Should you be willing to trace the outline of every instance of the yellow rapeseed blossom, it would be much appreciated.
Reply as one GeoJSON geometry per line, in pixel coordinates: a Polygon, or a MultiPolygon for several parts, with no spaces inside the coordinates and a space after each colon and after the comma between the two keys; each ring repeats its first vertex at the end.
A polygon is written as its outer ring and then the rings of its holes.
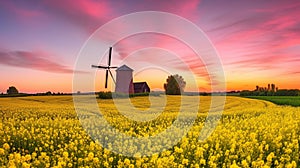
{"type": "Polygon", "coordinates": [[[126,158],[124,161],[124,164],[128,166],[130,165],[130,160],[126,158]]]}
{"type": "Polygon", "coordinates": [[[2,148],[0,148],[0,155],[4,155],[5,154],[5,150],[2,148]]]}
{"type": "Polygon", "coordinates": [[[9,144],[8,143],[4,143],[3,146],[3,147],[5,150],[9,150],[10,148],[9,144]]]}
{"type": "Polygon", "coordinates": [[[69,153],[67,152],[63,152],[63,156],[64,158],[68,158],[69,157],[69,153]]]}
{"type": "Polygon", "coordinates": [[[88,160],[93,160],[94,156],[94,153],[93,152],[89,152],[88,156],[88,160]]]}
{"type": "MultiPolygon", "coordinates": [[[[193,107],[193,96],[183,97],[191,100],[189,104],[181,106],[182,116],[181,121],[177,123],[179,128],[192,123],[191,129],[175,144],[166,150],[164,145],[173,145],[173,137],[157,138],[155,142],[147,143],[140,146],[134,146],[138,142],[131,139],[109,142],[119,137],[108,134],[111,128],[101,125],[102,121],[90,111],[88,103],[84,108],[88,112],[82,119],[88,121],[86,127],[107,144],[108,148],[102,147],[99,142],[93,140],[83,128],[74,109],[72,96],[36,96],[38,97],[4,98],[0,100],[0,111],[3,111],[0,121],[0,167],[79,167],[83,168],[92,167],[196,167],[285,167],[295,168],[299,166],[299,134],[300,107],[278,106],[266,101],[227,96],[223,114],[218,124],[208,138],[200,142],[198,138],[204,125],[210,106],[211,96],[201,97],[201,107],[195,121],[191,121],[191,115],[190,111],[193,107]],[[117,151],[125,151],[132,154],[132,156],[121,155],[117,151]],[[145,155],[144,150],[155,153],[149,156],[145,155]],[[93,125],[94,119],[100,124],[99,128],[93,125]]],[[[170,128],[178,116],[181,105],[180,97],[174,96],[167,96],[167,105],[162,113],[155,119],[145,122],[137,122],[122,115],[115,106],[113,100],[97,100],[101,113],[112,127],[129,136],[148,138],[158,135],[170,128]]],[[[147,109],[144,104],[149,98],[142,97],[130,98],[132,104],[142,109],[147,109]]],[[[149,109],[138,114],[142,117],[152,115],[157,109],[149,109]]],[[[172,136],[176,136],[176,133],[182,130],[178,129],[172,136]]],[[[121,104],[125,100],[121,99],[121,104]]],[[[158,100],[162,98],[158,96],[158,100]]]]}
{"type": "Polygon", "coordinates": [[[182,162],[183,165],[188,165],[189,161],[188,159],[183,159],[182,162]]]}

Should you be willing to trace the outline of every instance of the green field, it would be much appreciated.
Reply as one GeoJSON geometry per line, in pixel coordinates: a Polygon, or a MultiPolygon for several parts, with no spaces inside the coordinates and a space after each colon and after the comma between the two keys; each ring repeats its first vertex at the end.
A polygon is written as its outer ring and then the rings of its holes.
{"type": "Polygon", "coordinates": [[[272,102],[278,105],[288,105],[296,107],[300,106],[300,96],[250,96],[247,98],[252,98],[256,99],[265,100],[272,102]]]}

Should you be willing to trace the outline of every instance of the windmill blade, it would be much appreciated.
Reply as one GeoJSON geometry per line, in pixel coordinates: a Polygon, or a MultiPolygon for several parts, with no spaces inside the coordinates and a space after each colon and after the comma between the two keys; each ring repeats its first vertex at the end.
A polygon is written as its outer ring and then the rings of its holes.
{"type": "Polygon", "coordinates": [[[112,65],[111,64],[111,57],[112,51],[112,47],[110,47],[109,51],[109,55],[108,66],[112,65]]]}
{"type": "Polygon", "coordinates": [[[109,67],[110,69],[115,68],[119,68],[115,66],[112,67],[109,67]]]}
{"type": "Polygon", "coordinates": [[[107,88],[108,78],[108,70],[106,70],[106,74],[105,83],[105,88],[107,88]]]}
{"type": "Polygon", "coordinates": [[[93,65],[90,67],[95,68],[100,68],[107,69],[109,67],[103,66],[99,66],[93,65]]]}
{"type": "Polygon", "coordinates": [[[114,83],[116,84],[116,82],[113,76],[111,71],[109,70],[108,70],[111,76],[111,78],[112,78],[114,83]]]}

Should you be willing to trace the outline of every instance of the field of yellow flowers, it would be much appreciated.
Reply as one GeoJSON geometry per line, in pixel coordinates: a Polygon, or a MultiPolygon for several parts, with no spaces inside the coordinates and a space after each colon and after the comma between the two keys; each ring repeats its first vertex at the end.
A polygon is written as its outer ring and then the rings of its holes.
{"type": "MultiPolygon", "coordinates": [[[[125,156],[103,147],[93,140],[82,127],[74,108],[72,96],[39,96],[35,97],[0,98],[0,167],[286,167],[293,168],[300,166],[299,154],[300,132],[300,107],[278,106],[266,101],[234,97],[227,97],[223,114],[214,131],[204,142],[197,139],[205,121],[210,104],[210,97],[201,97],[200,108],[197,118],[188,132],[175,146],[150,156],[143,156],[138,153],[132,157],[125,156]]],[[[123,116],[114,106],[114,100],[97,100],[98,105],[109,124],[125,134],[136,137],[143,137],[155,135],[169,127],[177,117],[180,106],[179,96],[169,96],[163,113],[156,118],[145,122],[133,121],[123,116]]],[[[148,109],[150,103],[147,97],[137,97],[131,99],[131,103],[138,109],[148,109]]],[[[125,143],[121,143],[121,150],[131,149],[125,143]]],[[[101,136],[104,130],[94,130],[101,136]]],[[[186,112],[187,119],[190,113],[186,112]]]]}

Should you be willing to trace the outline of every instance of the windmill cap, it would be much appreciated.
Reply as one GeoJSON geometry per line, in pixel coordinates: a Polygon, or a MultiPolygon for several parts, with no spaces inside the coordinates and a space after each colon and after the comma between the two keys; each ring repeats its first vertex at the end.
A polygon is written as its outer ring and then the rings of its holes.
{"type": "Polygon", "coordinates": [[[125,64],[120,67],[115,70],[119,71],[133,71],[133,69],[132,69],[126,65],[125,64]]]}

